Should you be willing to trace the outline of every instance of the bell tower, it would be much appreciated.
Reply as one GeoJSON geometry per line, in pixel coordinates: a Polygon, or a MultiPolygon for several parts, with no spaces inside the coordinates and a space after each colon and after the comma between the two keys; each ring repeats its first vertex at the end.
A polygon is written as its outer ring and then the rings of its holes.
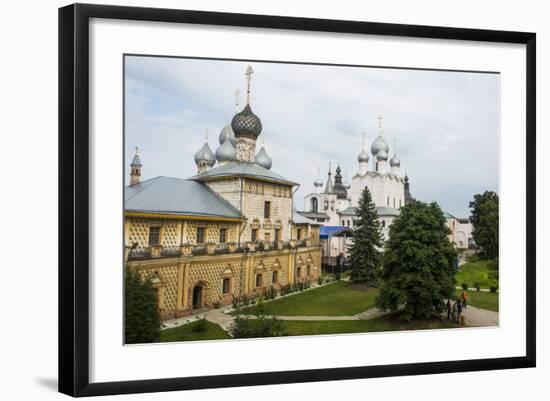
{"type": "Polygon", "coordinates": [[[140,183],[141,169],[142,165],[138,154],[138,147],[136,147],[135,150],[135,154],[132,161],[130,165],[131,169],[130,174],[130,186],[132,186],[140,183]]]}

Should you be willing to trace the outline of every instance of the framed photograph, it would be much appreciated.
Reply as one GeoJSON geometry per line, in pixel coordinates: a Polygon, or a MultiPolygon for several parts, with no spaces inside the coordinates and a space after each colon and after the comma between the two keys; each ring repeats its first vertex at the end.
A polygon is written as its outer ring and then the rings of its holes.
{"type": "Polygon", "coordinates": [[[74,396],[82,396],[535,367],[535,33],[531,33],[272,16],[78,4],[59,9],[59,391],[74,396]]]}

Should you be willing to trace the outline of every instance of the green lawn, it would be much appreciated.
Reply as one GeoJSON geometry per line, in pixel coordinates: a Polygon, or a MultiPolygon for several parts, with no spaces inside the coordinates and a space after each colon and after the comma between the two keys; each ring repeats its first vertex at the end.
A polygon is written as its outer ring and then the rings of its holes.
{"type": "Polygon", "coordinates": [[[205,320],[203,321],[198,321],[180,326],[175,328],[168,329],[161,331],[160,341],[163,342],[188,341],[201,340],[207,340],[226,339],[230,338],[226,332],[218,325],[205,320]]]}
{"type": "Polygon", "coordinates": [[[492,286],[498,286],[498,279],[489,273],[494,273],[495,271],[490,268],[488,261],[484,260],[480,260],[478,261],[474,261],[468,262],[460,266],[460,270],[456,275],[456,282],[459,287],[463,283],[467,283],[469,287],[474,287],[474,283],[479,283],[482,288],[489,288],[492,286]]]}
{"type": "Polygon", "coordinates": [[[283,321],[289,335],[293,336],[304,335],[352,333],[409,330],[435,329],[458,328],[458,324],[445,321],[441,321],[436,319],[428,320],[415,320],[409,323],[404,322],[399,320],[395,314],[391,314],[368,320],[340,321],[283,321]]]}
{"type": "MultiPolygon", "coordinates": [[[[497,293],[472,291],[468,291],[468,304],[482,309],[485,309],[497,312],[499,311],[499,294],[497,293]]],[[[457,290],[456,294],[457,298],[462,292],[461,290],[457,290]]]]}
{"type": "MultiPolygon", "coordinates": [[[[359,285],[355,285],[348,282],[341,281],[330,284],[295,295],[293,295],[264,303],[264,313],[268,315],[293,316],[336,316],[353,315],[362,312],[375,306],[375,301],[378,291],[373,289],[369,289],[359,285]]],[[[254,314],[258,311],[256,306],[252,306],[241,309],[240,314],[254,314]]],[[[233,314],[239,314],[234,311],[233,314]]]]}

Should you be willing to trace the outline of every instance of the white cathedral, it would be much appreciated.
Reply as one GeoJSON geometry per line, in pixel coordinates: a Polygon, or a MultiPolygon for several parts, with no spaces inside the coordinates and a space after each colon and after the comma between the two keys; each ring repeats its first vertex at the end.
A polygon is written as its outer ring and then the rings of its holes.
{"type": "MultiPolygon", "coordinates": [[[[352,183],[343,180],[340,165],[335,169],[334,184],[332,180],[332,173],[330,163],[326,184],[322,181],[319,171],[317,179],[313,183],[315,191],[305,196],[304,201],[304,211],[298,212],[303,216],[323,224],[320,238],[324,240],[324,256],[335,256],[346,253],[346,246],[351,242],[352,229],[357,218],[356,211],[360,198],[365,187],[369,188],[381,223],[383,236],[387,240],[390,225],[399,214],[399,208],[415,200],[410,193],[409,176],[400,174],[401,163],[394,146],[392,158],[389,159],[389,146],[384,136],[384,131],[382,125],[382,116],[378,116],[378,134],[371,146],[372,162],[365,148],[365,133],[363,133],[363,142],[362,149],[357,158],[358,164],[358,171],[352,178],[352,183]]],[[[450,240],[454,242],[457,248],[466,248],[472,243],[471,234],[471,225],[467,219],[459,219],[445,212],[447,224],[451,231],[450,240]]]]}

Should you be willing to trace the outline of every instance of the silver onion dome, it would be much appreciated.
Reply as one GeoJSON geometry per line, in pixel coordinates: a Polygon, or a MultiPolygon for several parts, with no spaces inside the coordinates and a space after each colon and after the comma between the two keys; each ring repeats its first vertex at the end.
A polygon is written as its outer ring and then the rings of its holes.
{"type": "Polygon", "coordinates": [[[369,157],[368,153],[364,150],[363,150],[359,153],[358,158],[358,162],[367,162],[369,161],[369,157]]]}
{"type": "Polygon", "coordinates": [[[248,103],[241,112],[236,114],[233,118],[231,123],[231,127],[236,137],[243,136],[251,136],[255,139],[259,136],[262,130],[262,125],[261,121],[258,116],[253,113],[249,104],[248,103]]]}
{"type": "Polygon", "coordinates": [[[318,188],[322,187],[323,185],[323,181],[319,178],[317,178],[314,182],[314,186],[318,188]]]}
{"type": "Polygon", "coordinates": [[[376,156],[378,161],[387,161],[388,157],[388,154],[386,150],[383,149],[379,151],[376,156]]]}
{"type": "Polygon", "coordinates": [[[271,169],[272,165],[272,160],[270,156],[267,153],[264,146],[262,146],[260,150],[256,155],[255,158],[255,162],[261,166],[267,169],[271,169]]]}
{"type": "Polygon", "coordinates": [[[222,146],[224,142],[227,137],[229,137],[230,141],[233,146],[236,146],[236,138],[233,131],[231,127],[231,125],[227,125],[220,131],[219,138],[219,142],[222,146]]]}
{"type": "Polygon", "coordinates": [[[379,134],[373,143],[372,142],[371,148],[371,152],[375,157],[380,151],[384,150],[386,153],[386,160],[387,158],[387,154],[389,151],[389,147],[385,139],[380,135],[379,134]]]}
{"type": "Polygon", "coordinates": [[[200,161],[206,161],[207,165],[211,167],[216,163],[216,157],[210,148],[207,142],[205,142],[199,151],[195,154],[194,159],[196,164],[198,165],[200,161]]]}
{"type": "Polygon", "coordinates": [[[400,160],[397,155],[394,155],[390,160],[390,166],[393,167],[400,167],[400,160]]]}
{"type": "Polygon", "coordinates": [[[226,137],[222,145],[217,148],[216,153],[216,159],[220,162],[228,162],[236,160],[236,148],[232,145],[230,137],[226,137]]]}

